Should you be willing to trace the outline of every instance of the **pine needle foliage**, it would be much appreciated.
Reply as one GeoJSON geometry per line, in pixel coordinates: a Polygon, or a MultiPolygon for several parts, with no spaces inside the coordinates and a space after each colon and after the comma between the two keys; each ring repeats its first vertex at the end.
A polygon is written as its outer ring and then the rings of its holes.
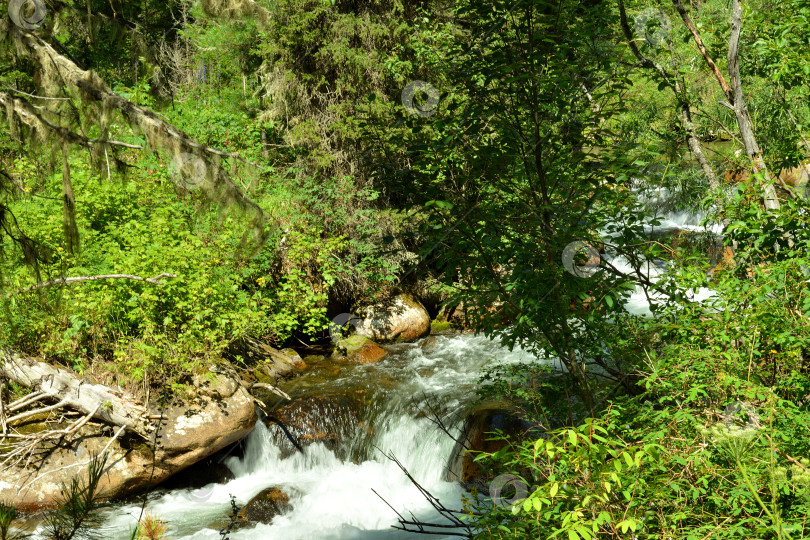
{"type": "Polygon", "coordinates": [[[100,534],[94,529],[102,523],[100,510],[108,505],[101,502],[103,497],[100,491],[100,482],[106,467],[108,453],[92,456],[88,465],[87,477],[85,481],[78,475],[72,477],[69,483],[63,484],[62,489],[63,503],[48,515],[45,522],[45,531],[46,537],[55,540],[90,539],[101,538],[100,534]]]}

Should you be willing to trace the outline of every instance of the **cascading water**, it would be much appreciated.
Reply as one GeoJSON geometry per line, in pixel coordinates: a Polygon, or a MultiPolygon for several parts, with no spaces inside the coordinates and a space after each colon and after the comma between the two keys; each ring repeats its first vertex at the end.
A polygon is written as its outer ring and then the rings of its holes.
{"type": "MultiPolygon", "coordinates": [[[[493,363],[521,363],[534,358],[516,347],[512,352],[481,336],[463,335],[451,337],[432,337],[418,344],[398,345],[378,365],[346,365],[324,378],[316,369],[290,382],[296,396],[329,394],[362,395],[364,403],[353,435],[331,449],[319,441],[306,446],[303,452],[286,453],[274,441],[269,428],[261,421],[249,436],[242,457],[228,457],[225,462],[236,478],[225,484],[211,484],[199,489],[156,490],[149,495],[147,509],[170,524],[168,536],[176,540],[220,538],[219,529],[226,525],[232,494],[240,506],[264,489],[274,485],[289,494],[292,510],[275,517],[271,524],[252,524],[230,533],[230,539],[253,540],[272,538],[297,539],[340,539],[413,538],[412,534],[391,528],[398,522],[394,510],[430,522],[443,522],[415,486],[383,452],[392,452],[422,486],[452,509],[460,509],[463,490],[457,483],[448,480],[447,468],[456,443],[431,420],[428,409],[441,417],[457,432],[460,428],[458,420],[474,400],[476,384],[484,366],[493,363]]],[[[105,538],[129,538],[141,509],[136,503],[110,509],[100,534],[105,538]]],[[[701,214],[669,212],[662,216],[667,228],[694,231],[700,229],[701,214]]],[[[646,297],[638,290],[625,305],[628,312],[649,313],[646,297]]],[[[626,261],[608,255],[613,265],[626,266],[626,261]]],[[[650,265],[649,275],[654,278],[662,270],[650,265]]]]}
{"type": "MultiPolygon", "coordinates": [[[[176,540],[220,538],[219,530],[226,522],[231,493],[241,506],[266,487],[277,486],[289,495],[292,511],[275,517],[270,525],[258,524],[231,532],[231,539],[340,539],[413,538],[412,534],[393,529],[398,516],[374,493],[373,489],[402,515],[445,524],[398,466],[380,452],[392,452],[422,486],[452,509],[460,509],[463,490],[457,483],[447,480],[447,468],[456,443],[424,413],[428,406],[445,419],[454,418],[472,402],[481,368],[488,363],[523,362],[533,357],[518,349],[511,352],[481,336],[430,337],[431,342],[396,346],[391,354],[376,365],[348,366],[336,377],[317,385],[308,383],[306,374],[295,381],[303,393],[366,391],[366,405],[355,437],[344,442],[345,459],[319,441],[285,457],[279,447],[273,444],[270,430],[260,421],[248,438],[243,457],[228,457],[225,462],[236,477],[230,482],[194,490],[157,491],[150,496],[147,509],[170,524],[169,537],[176,540]]],[[[108,538],[128,538],[141,508],[135,504],[111,509],[101,534],[108,538]]]]}
{"type": "MultiPolygon", "coordinates": [[[[653,218],[649,218],[643,225],[646,234],[652,237],[683,231],[691,233],[703,233],[713,235],[716,242],[722,238],[723,226],[717,223],[706,226],[701,224],[708,214],[703,210],[684,210],[673,208],[672,200],[675,196],[669,189],[658,187],[653,188],[643,187],[634,190],[638,199],[657,221],[657,225],[652,225],[653,218]]],[[[634,315],[651,315],[649,300],[661,300],[661,295],[650,291],[645,292],[641,286],[637,286],[625,304],[625,310],[634,315]]],[[[641,272],[654,282],[666,269],[667,263],[663,261],[650,261],[641,268],[641,272]]],[[[623,273],[633,275],[635,271],[625,258],[608,253],[606,256],[610,263],[623,273]]],[[[704,287],[695,292],[687,291],[687,295],[694,301],[701,302],[713,296],[714,292],[704,287]]],[[[602,235],[606,237],[611,236],[602,230],[602,235]]]]}

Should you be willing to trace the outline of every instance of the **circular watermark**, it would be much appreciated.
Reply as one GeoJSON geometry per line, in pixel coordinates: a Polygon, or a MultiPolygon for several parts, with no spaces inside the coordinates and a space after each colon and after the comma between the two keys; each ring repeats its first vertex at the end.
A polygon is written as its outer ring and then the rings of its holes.
{"type": "Polygon", "coordinates": [[[401,96],[402,104],[410,113],[423,117],[430,117],[436,112],[439,100],[439,93],[437,89],[425,81],[417,80],[408,84],[402,92],[401,96]],[[421,105],[415,102],[415,97],[418,93],[422,93],[426,95],[427,99],[425,103],[421,105]]]}
{"type": "Polygon", "coordinates": [[[636,35],[640,38],[642,38],[650,45],[657,48],[664,47],[669,41],[671,25],[668,17],[661,8],[647,8],[636,16],[634,22],[634,27],[636,35]]]}
{"type": "Polygon", "coordinates": [[[341,313],[333,318],[330,322],[329,329],[330,338],[334,344],[336,343],[344,337],[344,328],[348,325],[353,325],[356,329],[361,322],[363,320],[351,313],[341,313]]]}
{"type": "Polygon", "coordinates": [[[761,426],[760,417],[755,407],[747,402],[735,401],[727,406],[723,412],[722,417],[722,421],[726,428],[730,430],[736,419],[745,419],[745,424],[742,429],[747,432],[752,431],[756,431],[761,426]]]}
{"type": "Polygon", "coordinates": [[[17,26],[26,30],[35,30],[42,26],[47,14],[47,9],[43,0],[10,0],[8,7],[9,15],[11,19],[17,26]]]}
{"type": "Polygon", "coordinates": [[[576,277],[589,278],[598,271],[601,260],[599,252],[595,247],[584,241],[577,240],[572,242],[565,246],[562,255],[562,261],[563,265],[568,272],[576,277]],[[577,264],[576,258],[580,255],[586,256],[585,264],[577,264]]]}
{"type": "Polygon", "coordinates": [[[207,164],[203,159],[193,154],[187,153],[180,153],[173,158],[170,169],[176,184],[181,187],[188,190],[194,190],[200,187],[205,180],[207,173],[207,164]]]}
{"type": "Polygon", "coordinates": [[[528,496],[529,487],[524,480],[517,476],[509,474],[501,474],[494,479],[489,488],[490,497],[494,505],[502,508],[511,506],[524,499],[528,496]]]}
{"type": "Polygon", "coordinates": [[[205,502],[211,499],[212,494],[213,495],[215,484],[209,484],[209,485],[193,490],[189,493],[189,497],[192,501],[197,502],[205,502]]]}

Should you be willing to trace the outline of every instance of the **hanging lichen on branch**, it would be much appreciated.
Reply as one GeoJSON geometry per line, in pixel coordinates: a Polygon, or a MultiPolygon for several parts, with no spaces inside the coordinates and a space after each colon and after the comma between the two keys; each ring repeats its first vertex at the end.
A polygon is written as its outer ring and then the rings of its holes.
{"type": "MultiPolygon", "coordinates": [[[[0,38],[9,41],[14,55],[36,61],[39,67],[39,85],[42,96],[28,96],[44,101],[43,105],[35,105],[23,97],[0,92],[0,104],[4,104],[11,133],[29,143],[51,143],[67,151],[67,144],[90,148],[93,166],[111,174],[111,160],[117,172],[127,165],[115,155],[116,147],[139,147],[108,139],[115,112],[133,129],[142,133],[149,148],[156,153],[163,152],[172,160],[182,178],[178,184],[187,189],[198,189],[208,199],[238,211],[248,218],[253,245],[259,247],[267,237],[264,228],[266,217],[262,209],[233,182],[223,163],[223,158],[230,158],[232,166],[239,162],[255,165],[236,155],[200,144],[158,115],[114,93],[95,72],[80,68],[70,59],[60,54],[38,36],[24,31],[4,21],[0,21],[0,38]],[[80,134],[93,126],[99,129],[100,138],[92,139],[80,134]],[[79,102],[83,115],[74,104],[74,100],[79,102]]],[[[69,166],[65,157],[63,163],[63,191],[65,232],[69,248],[77,245],[72,189],[69,180],[69,166]]],[[[242,244],[249,243],[245,237],[242,244]]]]}

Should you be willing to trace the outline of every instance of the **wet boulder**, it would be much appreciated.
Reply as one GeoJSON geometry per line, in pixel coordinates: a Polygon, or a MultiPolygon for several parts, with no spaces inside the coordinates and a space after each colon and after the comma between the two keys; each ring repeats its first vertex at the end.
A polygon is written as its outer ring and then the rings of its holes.
{"type": "Polygon", "coordinates": [[[339,341],[336,346],[332,356],[336,358],[344,358],[351,362],[360,364],[375,363],[387,355],[387,351],[378,345],[373,341],[363,336],[355,334],[339,341]]]}
{"type": "Polygon", "coordinates": [[[425,307],[410,294],[400,294],[384,302],[358,310],[357,314],[358,320],[354,325],[356,334],[380,342],[407,342],[414,341],[429,334],[430,330],[430,317],[425,307]]]}
{"type": "Polygon", "coordinates": [[[275,445],[281,448],[283,454],[290,454],[318,441],[324,444],[331,450],[336,451],[346,450],[342,443],[354,435],[358,426],[358,418],[361,405],[356,399],[345,395],[336,394],[299,397],[283,404],[269,414],[266,421],[275,445]]]}
{"type": "Polygon", "coordinates": [[[478,452],[494,453],[508,444],[494,434],[497,430],[514,442],[533,434],[533,425],[507,406],[503,404],[490,404],[473,410],[467,417],[460,437],[450,460],[448,479],[458,481],[467,489],[475,487],[486,492],[486,485],[493,480],[494,474],[473,461],[478,452]]]}
{"type": "Polygon", "coordinates": [[[242,522],[270,524],[276,516],[290,511],[292,508],[289,495],[277,487],[270,487],[263,490],[249,501],[238,513],[238,520],[242,522]]]}

